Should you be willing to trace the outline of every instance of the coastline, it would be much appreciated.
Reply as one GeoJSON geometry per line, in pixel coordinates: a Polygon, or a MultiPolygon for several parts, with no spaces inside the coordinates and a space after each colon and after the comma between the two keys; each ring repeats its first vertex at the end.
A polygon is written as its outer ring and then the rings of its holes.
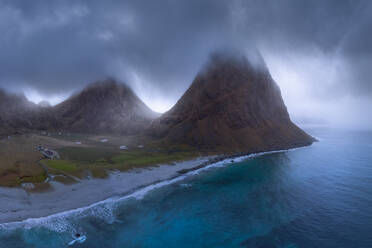
{"type": "Polygon", "coordinates": [[[197,174],[212,167],[219,167],[231,163],[239,162],[249,158],[274,153],[284,152],[301,148],[308,146],[303,146],[280,150],[276,150],[245,154],[226,155],[203,157],[177,163],[173,165],[161,165],[144,169],[125,172],[111,172],[109,178],[103,179],[87,179],[75,184],[67,185],[57,182],[51,182],[52,190],[40,193],[28,193],[22,189],[18,188],[0,188],[0,199],[2,203],[0,207],[0,229],[27,222],[34,223],[39,219],[51,217],[59,215],[66,215],[81,212],[110,201],[118,201],[133,197],[139,199],[143,197],[146,193],[154,189],[182,180],[188,176],[197,174]]]}

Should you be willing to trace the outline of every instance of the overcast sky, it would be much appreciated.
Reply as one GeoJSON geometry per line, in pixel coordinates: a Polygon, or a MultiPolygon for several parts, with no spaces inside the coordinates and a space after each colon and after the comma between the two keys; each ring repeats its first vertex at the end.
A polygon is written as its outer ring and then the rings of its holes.
{"type": "Polygon", "coordinates": [[[148,105],[159,112],[170,108],[190,85],[195,75],[212,51],[226,47],[238,48],[243,53],[253,46],[260,50],[274,78],[282,89],[284,99],[293,118],[320,118],[329,122],[365,126],[371,126],[370,110],[372,95],[372,1],[366,0],[216,0],[133,0],[129,1],[91,0],[87,1],[71,0],[31,0],[0,0],[0,87],[15,92],[23,92],[31,100],[36,102],[45,99],[55,104],[91,82],[111,76],[129,84],[148,105]]]}

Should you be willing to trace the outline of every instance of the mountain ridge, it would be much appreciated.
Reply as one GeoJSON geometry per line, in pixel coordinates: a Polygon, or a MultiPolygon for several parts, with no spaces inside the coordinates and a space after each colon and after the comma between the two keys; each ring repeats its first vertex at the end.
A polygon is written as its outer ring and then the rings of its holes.
{"type": "MultiPolygon", "coordinates": [[[[24,97],[7,96],[4,92],[0,93],[0,102],[14,102],[13,106],[19,106],[13,112],[0,118],[0,134],[11,133],[19,133],[38,130],[51,130],[81,133],[98,134],[141,135],[155,141],[159,141],[163,144],[186,144],[202,150],[221,151],[254,152],[279,149],[285,149],[309,145],[315,140],[294,124],[291,120],[281,95],[280,88],[272,78],[268,69],[263,59],[259,54],[252,60],[240,54],[214,53],[196,76],[191,85],[173,107],[168,111],[161,115],[151,110],[128,86],[111,79],[101,80],[89,85],[81,91],[71,96],[61,103],[53,107],[38,105],[31,103],[24,97]]],[[[7,109],[3,107],[0,113],[7,109]]]]}
{"type": "Polygon", "coordinates": [[[47,106],[44,104],[35,104],[31,102],[23,95],[10,94],[0,89],[0,135],[5,136],[42,130],[61,131],[102,134],[103,133],[117,133],[123,135],[141,134],[152,120],[160,115],[152,110],[127,86],[112,79],[98,81],[90,84],[81,91],[74,94],[62,102],[54,106],[47,106]]]}

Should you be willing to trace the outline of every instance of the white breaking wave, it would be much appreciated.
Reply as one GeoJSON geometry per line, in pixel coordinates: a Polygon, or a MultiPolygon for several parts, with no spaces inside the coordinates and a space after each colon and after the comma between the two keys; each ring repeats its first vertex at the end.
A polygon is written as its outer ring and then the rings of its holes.
{"type": "Polygon", "coordinates": [[[97,202],[88,206],[70,210],[44,217],[35,218],[31,218],[21,221],[0,224],[0,229],[15,229],[19,228],[30,229],[36,227],[44,227],[57,232],[75,231],[73,220],[84,217],[93,216],[104,219],[108,223],[114,223],[116,219],[114,211],[119,203],[128,199],[133,198],[139,200],[143,199],[148,193],[154,190],[183,180],[189,176],[195,175],[212,168],[224,167],[225,166],[232,163],[238,163],[248,159],[270,154],[286,152],[303,148],[305,147],[299,147],[286,150],[282,150],[263,152],[232,158],[228,158],[195,170],[193,170],[177,177],[152,184],[139,189],[134,192],[124,196],[114,196],[102,201],[97,202]]]}

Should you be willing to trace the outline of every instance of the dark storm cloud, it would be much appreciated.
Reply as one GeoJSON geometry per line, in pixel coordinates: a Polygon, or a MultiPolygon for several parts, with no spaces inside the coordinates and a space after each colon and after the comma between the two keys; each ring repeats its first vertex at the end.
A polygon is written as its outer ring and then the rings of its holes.
{"type": "Polygon", "coordinates": [[[160,87],[169,83],[175,83],[195,70],[200,64],[199,60],[213,47],[221,43],[221,31],[225,33],[229,22],[227,4],[216,1],[207,1],[200,3],[196,1],[189,1],[183,4],[170,1],[135,1],[125,2],[115,1],[31,1],[2,1],[0,30],[4,34],[1,39],[0,78],[2,86],[10,83],[31,85],[39,90],[50,92],[73,87],[114,74],[113,70],[123,70],[120,75],[125,74],[125,70],[135,70],[146,78],[150,78],[160,87]],[[118,68],[118,62],[122,67],[118,68]]]}
{"type": "MultiPolygon", "coordinates": [[[[251,1],[241,1],[240,5],[245,18],[239,29],[248,34],[255,34],[257,44],[261,44],[270,51],[274,51],[280,55],[287,53],[310,57],[314,56],[314,50],[318,51],[327,58],[329,63],[337,61],[344,65],[338,69],[343,71],[337,79],[339,85],[330,85],[336,88],[324,88],[328,97],[334,93],[344,94],[348,93],[361,94],[372,94],[372,84],[371,79],[372,73],[369,69],[371,64],[372,54],[372,31],[372,19],[371,10],[372,2],[363,0],[359,1],[350,0],[304,1],[282,0],[280,1],[262,1],[262,5],[251,1]],[[348,74],[347,78],[341,77],[343,73],[348,74]]],[[[323,88],[321,83],[314,76],[314,83],[316,87],[323,88]]]]}
{"type": "Polygon", "coordinates": [[[220,47],[233,46],[243,49],[254,44],[268,51],[298,53],[310,56],[313,48],[318,49],[330,58],[342,59],[344,67],[349,76],[349,80],[342,79],[342,91],[356,95],[372,93],[370,67],[372,55],[372,26],[371,3],[367,1],[343,0],[316,1],[298,0],[274,0],[246,1],[198,0],[176,1],[167,0],[153,1],[102,1],[98,0],[84,1],[42,1],[0,0],[0,86],[15,89],[29,86],[44,94],[70,91],[79,88],[92,81],[113,75],[133,85],[133,74],[146,83],[138,89],[155,88],[162,92],[172,92],[174,102],[191,82],[193,77],[211,51],[220,47]]]}

